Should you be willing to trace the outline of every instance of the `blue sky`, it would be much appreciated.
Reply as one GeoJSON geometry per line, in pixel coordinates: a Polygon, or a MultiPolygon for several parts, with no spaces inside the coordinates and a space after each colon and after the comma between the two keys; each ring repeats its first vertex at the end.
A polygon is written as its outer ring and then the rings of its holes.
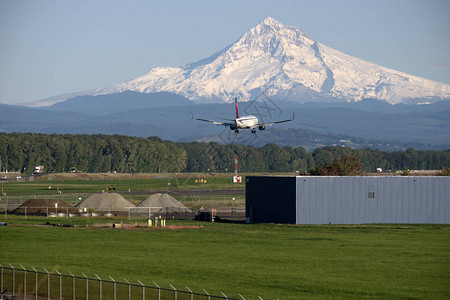
{"type": "Polygon", "coordinates": [[[429,79],[450,84],[450,0],[401,0],[353,1],[349,0],[329,1],[196,1],[159,1],[67,0],[63,1],[11,0],[0,0],[0,103],[12,104],[37,100],[60,94],[104,87],[135,78],[158,66],[180,66],[206,57],[232,43],[266,17],[270,16],[285,24],[294,25],[306,32],[315,40],[348,54],[386,67],[429,79]]]}

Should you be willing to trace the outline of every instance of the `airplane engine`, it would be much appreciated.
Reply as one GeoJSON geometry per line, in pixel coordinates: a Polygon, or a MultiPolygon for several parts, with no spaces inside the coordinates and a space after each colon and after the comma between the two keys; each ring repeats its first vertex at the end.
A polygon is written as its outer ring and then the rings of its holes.
{"type": "Polygon", "coordinates": [[[261,125],[257,128],[259,128],[259,130],[265,130],[265,126],[261,125]]]}

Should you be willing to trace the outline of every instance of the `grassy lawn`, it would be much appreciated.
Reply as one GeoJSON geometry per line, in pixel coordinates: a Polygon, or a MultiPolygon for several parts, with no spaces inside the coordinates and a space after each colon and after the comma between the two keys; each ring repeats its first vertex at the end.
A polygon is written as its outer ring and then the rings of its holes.
{"type": "MultiPolygon", "coordinates": [[[[134,282],[138,279],[149,286],[154,281],[164,288],[171,284],[181,289],[186,285],[199,293],[204,289],[213,294],[220,295],[220,290],[229,296],[239,298],[239,292],[247,299],[257,299],[257,295],[267,299],[396,298],[448,299],[450,295],[450,225],[401,225],[323,226],[279,225],[270,224],[262,225],[207,223],[177,220],[175,224],[194,225],[204,225],[201,229],[160,230],[156,229],[112,229],[85,227],[72,228],[27,226],[20,225],[26,223],[43,224],[49,219],[37,217],[29,218],[7,216],[8,226],[0,226],[0,263],[5,265],[9,263],[31,267],[52,269],[56,268],[63,273],[85,274],[93,278],[95,273],[104,278],[111,276],[117,280],[124,278],[134,282]]],[[[53,219],[49,221],[83,225],[111,221],[111,219],[53,219]]]]}
{"type": "MultiPolygon", "coordinates": [[[[3,191],[7,196],[0,197],[0,211],[8,206],[13,208],[32,198],[39,199],[58,199],[75,205],[88,197],[93,193],[105,191],[112,187],[117,192],[121,193],[123,197],[136,205],[148,197],[150,193],[158,191],[176,192],[172,196],[191,208],[226,206],[243,206],[245,202],[245,196],[241,193],[231,193],[227,191],[223,195],[219,193],[213,196],[201,194],[201,190],[216,190],[245,189],[245,184],[231,184],[231,175],[227,175],[206,177],[206,183],[197,183],[199,174],[165,175],[160,177],[140,178],[145,175],[123,174],[73,174],[67,173],[41,176],[32,181],[20,182],[22,181],[3,182],[3,191]],[[181,194],[176,193],[181,190],[185,191],[181,194]]],[[[144,174],[149,177],[152,174],[144,174]]]]}
{"type": "Polygon", "coordinates": [[[114,188],[118,191],[129,191],[133,192],[157,190],[166,190],[189,189],[195,190],[204,189],[245,189],[245,184],[233,184],[231,176],[225,177],[216,177],[206,178],[206,183],[196,183],[197,176],[185,174],[186,177],[178,177],[176,176],[164,178],[136,179],[128,179],[90,180],[61,179],[56,176],[46,176],[30,182],[7,182],[3,183],[3,188],[5,193],[10,196],[21,195],[56,195],[59,189],[63,194],[88,193],[100,192],[109,188],[114,188]]]}

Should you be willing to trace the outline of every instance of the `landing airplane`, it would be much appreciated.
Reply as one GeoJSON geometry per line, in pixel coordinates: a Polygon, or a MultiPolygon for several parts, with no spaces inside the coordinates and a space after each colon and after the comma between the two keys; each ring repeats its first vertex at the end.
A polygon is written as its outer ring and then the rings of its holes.
{"type": "Polygon", "coordinates": [[[292,121],[294,118],[294,114],[291,119],[277,121],[273,122],[265,123],[259,123],[258,117],[250,115],[248,116],[239,117],[237,98],[235,98],[235,103],[236,119],[224,119],[232,122],[222,122],[204,119],[193,117],[193,119],[212,123],[216,125],[222,125],[230,128],[230,130],[234,130],[236,134],[239,133],[239,129],[251,129],[251,131],[254,135],[256,132],[256,127],[260,130],[264,130],[266,126],[271,126],[277,124],[292,121]]]}

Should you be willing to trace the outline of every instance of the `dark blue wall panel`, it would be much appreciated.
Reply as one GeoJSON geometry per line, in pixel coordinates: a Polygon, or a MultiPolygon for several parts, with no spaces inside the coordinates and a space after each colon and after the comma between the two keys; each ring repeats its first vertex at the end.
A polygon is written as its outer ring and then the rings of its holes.
{"type": "Polygon", "coordinates": [[[251,223],[283,223],[296,224],[296,177],[268,176],[248,176],[246,179],[246,214],[247,220],[251,223]]]}

